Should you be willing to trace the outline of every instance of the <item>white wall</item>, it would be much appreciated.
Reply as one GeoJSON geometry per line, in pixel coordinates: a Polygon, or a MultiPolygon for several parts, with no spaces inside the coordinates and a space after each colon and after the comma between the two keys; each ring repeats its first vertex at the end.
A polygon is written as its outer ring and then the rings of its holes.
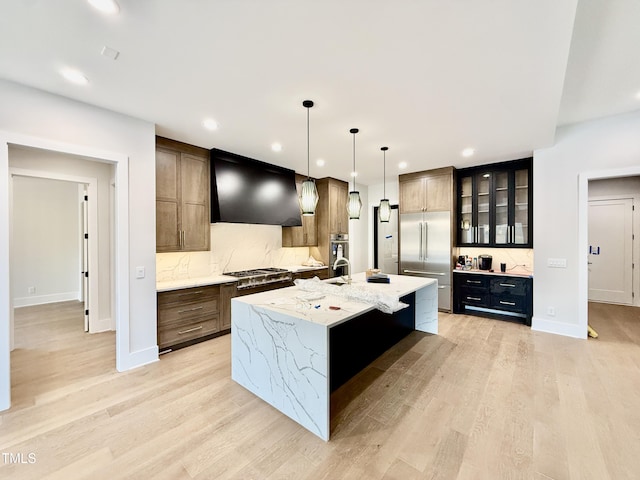
{"type": "MultiPolygon", "coordinates": [[[[77,156],[43,150],[9,146],[9,167],[24,170],[93,178],[97,179],[97,198],[89,200],[97,202],[97,212],[98,236],[97,241],[93,243],[97,249],[98,269],[99,274],[97,311],[93,312],[92,319],[93,326],[91,331],[99,331],[116,328],[112,316],[112,290],[113,282],[111,268],[112,259],[111,248],[112,239],[111,230],[111,222],[112,200],[110,196],[110,189],[115,175],[114,166],[108,163],[100,162],[77,156]],[[104,328],[94,328],[99,325],[104,328]]],[[[14,224],[19,211],[18,206],[14,204],[14,224]]],[[[17,247],[18,240],[14,238],[12,251],[17,247]]],[[[14,297],[20,297],[20,292],[12,292],[14,297]]],[[[15,276],[15,272],[12,276],[12,283],[15,276]]],[[[56,228],[54,223],[52,230],[56,228]]]]}
{"type": "Polygon", "coordinates": [[[589,179],[627,175],[637,175],[640,171],[640,111],[559,128],[554,147],[535,151],[533,167],[534,183],[534,314],[532,328],[586,339],[586,276],[587,248],[586,233],[587,183],[589,179]],[[551,268],[546,265],[549,258],[567,258],[567,268],[551,268]],[[555,307],[555,316],[547,315],[548,307],[555,307]]]}
{"type": "Polygon", "coordinates": [[[373,215],[373,210],[374,206],[379,206],[380,201],[383,197],[383,193],[386,190],[386,196],[389,200],[391,205],[399,205],[399,189],[398,176],[396,175],[393,179],[389,176],[386,181],[386,188],[383,184],[371,185],[368,188],[368,208],[369,216],[367,226],[367,268],[373,268],[374,262],[374,225],[377,219],[373,215]]]}
{"type": "Polygon", "coordinates": [[[79,202],[77,185],[69,182],[28,177],[14,177],[13,182],[13,237],[11,261],[11,289],[14,307],[33,305],[69,300],[79,300],[81,293],[80,270],[80,245],[79,202]]]}
{"type": "Polygon", "coordinates": [[[362,209],[359,219],[349,220],[349,253],[348,257],[351,264],[351,273],[363,272],[373,264],[368,262],[369,246],[368,230],[369,220],[372,215],[372,210],[368,205],[368,187],[363,185],[356,185],[357,191],[359,191],[362,203],[362,209]]]}
{"type": "Polygon", "coordinates": [[[128,208],[118,214],[116,225],[119,242],[123,239],[125,248],[119,267],[118,285],[125,285],[128,295],[119,297],[118,307],[129,316],[125,331],[118,331],[116,342],[121,350],[117,366],[122,371],[157,359],[156,321],[155,246],[155,128],[151,123],[9,82],[0,79],[0,132],[4,145],[0,145],[0,269],[0,402],[0,410],[9,407],[10,390],[9,321],[9,246],[8,149],[5,142],[21,144],[16,139],[26,136],[44,140],[49,144],[56,144],[64,150],[73,146],[76,152],[90,152],[92,157],[111,159],[122,166],[117,171],[118,182],[125,182],[118,186],[118,206],[128,202],[128,208]],[[146,278],[135,279],[135,266],[146,267],[146,278]]]}

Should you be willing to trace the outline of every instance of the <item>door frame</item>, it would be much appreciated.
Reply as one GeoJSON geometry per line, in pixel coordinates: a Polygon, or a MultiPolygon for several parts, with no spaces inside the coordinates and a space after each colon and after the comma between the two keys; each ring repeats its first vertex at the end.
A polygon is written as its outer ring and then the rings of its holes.
{"type": "Polygon", "coordinates": [[[640,176],[640,166],[634,166],[632,167],[582,172],[578,176],[578,263],[577,267],[578,271],[578,328],[577,332],[581,338],[587,338],[588,334],[588,223],[588,186],[590,180],[625,177],[640,176]]]}
{"type": "Polygon", "coordinates": [[[8,168],[9,144],[42,149],[84,157],[91,161],[101,161],[114,164],[116,183],[115,223],[115,245],[114,252],[115,282],[116,358],[116,367],[118,371],[127,371],[130,367],[130,334],[129,315],[130,303],[129,254],[130,248],[129,229],[129,158],[125,154],[102,150],[90,147],[62,142],[4,131],[0,131],[0,192],[4,192],[0,204],[0,265],[8,265],[6,269],[0,270],[0,327],[0,392],[0,411],[10,408],[11,388],[10,369],[10,318],[12,314],[12,304],[10,288],[10,242],[9,221],[9,173],[8,168]]]}
{"type": "MultiPolygon", "coordinates": [[[[83,177],[63,174],[39,170],[33,170],[18,168],[10,168],[9,173],[11,198],[13,198],[13,177],[17,176],[35,178],[64,181],[77,184],[87,185],[88,197],[94,201],[89,201],[89,236],[88,240],[89,244],[89,264],[92,271],[89,276],[89,306],[90,316],[94,321],[100,318],[97,298],[99,290],[98,252],[97,243],[98,234],[97,193],[97,186],[98,180],[94,177],[83,177]]],[[[10,326],[11,330],[10,341],[10,350],[13,351],[14,347],[14,316],[12,307],[10,318],[10,326]]],[[[13,232],[13,219],[14,215],[12,201],[10,201],[11,205],[9,216],[9,226],[10,232],[13,232]]],[[[91,321],[89,324],[89,330],[91,333],[91,321]]]]}

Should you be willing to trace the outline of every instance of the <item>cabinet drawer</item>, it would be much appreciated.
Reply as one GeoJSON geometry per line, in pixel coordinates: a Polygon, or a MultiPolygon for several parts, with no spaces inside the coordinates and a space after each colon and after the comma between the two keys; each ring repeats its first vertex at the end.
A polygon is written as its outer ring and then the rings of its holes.
{"type": "Polygon", "coordinates": [[[196,303],[188,303],[165,306],[158,309],[158,326],[161,327],[179,326],[189,322],[193,319],[205,318],[218,314],[218,298],[210,300],[196,303]]]}
{"type": "Polygon", "coordinates": [[[522,313],[526,313],[527,309],[527,297],[523,296],[515,295],[508,295],[500,295],[499,296],[493,295],[491,297],[490,308],[494,308],[503,310],[507,310],[513,312],[522,313]]]}
{"type": "Polygon", "coordinates": [[[204,319],[197,319],[191,322],[185,322],[179,325],[175,323],[158,329],[158,343],[160,348],[199,338],[200,337],[218,332],[220,329],[219,320],[219,316],[216,314],[204,319]]]}
{"type": "Polygon", "coordinates": [[[489,295],[481,291],[475,291],[471,289],[465,289],[460,292],[460,300],[462,304],[467,305],[483,306],[484,307],[488,306],[489,300],[489,295]]]}
{"type": "Polygon", "coordinates": [[[495,294],[504,294],[525,295],[527,290],[527,278],[500,277],[491,279],[490,286],[491,292],[495,294]]]}
{"type": "Polygon", "coordinates": [[[468,275],[463,275],[460,281],[460,285],[463,286],[477,288],[481,288],[485,289],[489,287],[489,280],[490,280],[487,276],[479,274],[470,274],[468,275]]]}
{"type": "Polygon", "coordinates": [[[210,300],[219,296],[219,285],[211,285],[213,286],[196,287],[157,293],[157,300],[158,306],[166,305],[174,303],[199,302],[205,300],[210,300]]]}

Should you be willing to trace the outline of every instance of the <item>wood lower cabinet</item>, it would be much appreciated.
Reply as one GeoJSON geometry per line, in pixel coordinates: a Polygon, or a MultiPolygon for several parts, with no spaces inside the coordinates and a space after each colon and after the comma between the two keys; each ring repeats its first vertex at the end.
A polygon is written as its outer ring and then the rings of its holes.
{"type": "MultiPolygon", "coordinates": [[[[302,226],[292,227],[282,227],[282,247],[295,247],[316,246],[318,242],[317,237],[317,215],[311,216],[301,216],[302,226]]],[[[302,175],[296,174],[296,186],[299,196],[301,192],[302,183],[308,178],[302,175]]]]}
{"type": "Polygon", "coordinates": [[[472,315],[491,316],[504,319],[521,321],[530,326],[533,312],[533,277],[519,277],[506,275],[454,272],[454,305],[453,312],[472,315]]]}
{"type": "Polygon", "coordinates": [[[239,295],[235,283],[220,284],[220,308],[221,330],[224,331],[231,329],[231,299],[239,295]]]}
{"type": "Polygon", "coordinates": [[[208,251],[210,247],[209,196],[210,187],[209,168],[209,152],[204,149],[160,137],[156,137],[156,252],[192,251],[208,251]]]}
{"type": "Polygon", "coordinates": [[[221,331],[220,310],[220,287],[215,285],[201,287],[189,288],[157,293],[157,312],[158,318],[157,325],[158,347],[161,352],[180,348],[213,337],[221,331]]]}
{"type": "Polygon", "coordinates": [[[328,268],[309,270],[301,271],[293,273],[293,280],[300,279],[309,279],[313,278],[317,276],[320,280],[329,279],[329,266],[328,268]]]}

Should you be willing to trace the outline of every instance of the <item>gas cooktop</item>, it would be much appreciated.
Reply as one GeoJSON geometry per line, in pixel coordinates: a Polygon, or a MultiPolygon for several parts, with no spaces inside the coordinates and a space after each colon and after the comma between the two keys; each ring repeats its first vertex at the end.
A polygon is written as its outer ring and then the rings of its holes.
{"type": "Polygon", "coordinates": [[[232,276],[240,278],[259,276],[274,274],[288,273],[288,270],[279,268],[269,267],[270,268],[265,268],[246,270],[238,271],[234,272],[224,273],[224,275],[232,276]]]}

